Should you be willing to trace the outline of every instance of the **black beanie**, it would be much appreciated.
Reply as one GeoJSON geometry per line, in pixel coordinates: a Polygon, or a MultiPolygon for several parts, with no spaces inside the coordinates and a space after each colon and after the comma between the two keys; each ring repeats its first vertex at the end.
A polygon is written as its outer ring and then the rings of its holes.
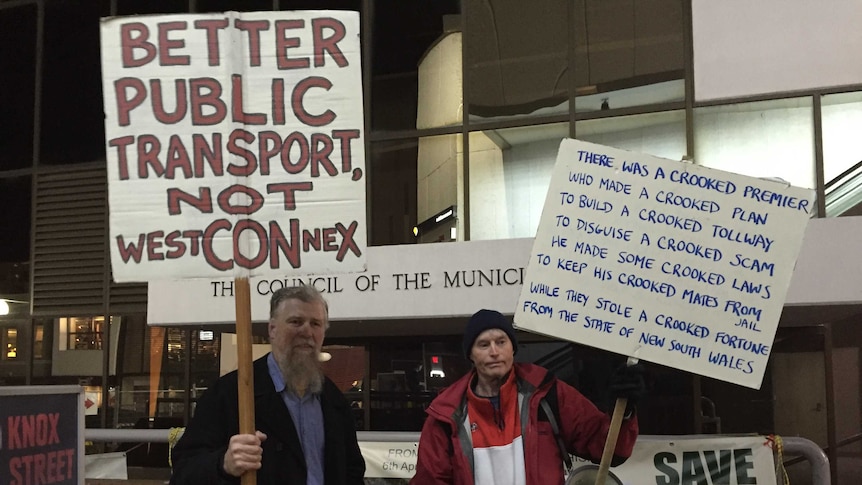
{"type": "Polygon", "coordinates": [[[517,354],[518,344],[516,334],[511,321],[499,312],[492,310],[482,309],[471,316],[467,324],[464,334],[462,346],[465,357],[469,360],[472,347],[477,337],[486,330],[496,328],[504,331],[511,341],[513,348],[513,352],[517,354]]]}

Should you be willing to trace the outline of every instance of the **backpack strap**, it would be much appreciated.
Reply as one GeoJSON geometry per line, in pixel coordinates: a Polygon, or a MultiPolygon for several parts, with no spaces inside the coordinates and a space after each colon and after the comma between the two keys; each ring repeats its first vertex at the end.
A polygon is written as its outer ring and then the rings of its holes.
{"type": "Polygon", "coordinates": [[[561,455],[564,461],[567,473],[572,469],[572,461],[563,441],[557,421],[556,414],[551,409],[551,407],[544,397],[540,401],[540,405],[544,411],[550,424],[560,450],[561,455]]]}

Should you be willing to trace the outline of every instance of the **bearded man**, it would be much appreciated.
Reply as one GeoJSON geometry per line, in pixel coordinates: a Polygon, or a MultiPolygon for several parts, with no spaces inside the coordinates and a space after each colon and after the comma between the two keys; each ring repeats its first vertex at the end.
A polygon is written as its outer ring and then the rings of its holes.
{"type": "Polygon", "coordinates": [[[171,481],[173,485],[236,484],[245,472],[256,469],[258,484],[305,484],[309,485],[362,484],[365,466],[357,441],[349,404],[333,382],[324,376],[320,364],[321,347],[329,324],[327,303],[316,289],[305,285],[277,290],[271,297],[268,330],[272,351],[253,363],[256,434],[239,434],[237,396],[238,388],[236,372],[227,374],[210,387],[197,404],[193,419],[172,452],[173,471],[171,481]]]}

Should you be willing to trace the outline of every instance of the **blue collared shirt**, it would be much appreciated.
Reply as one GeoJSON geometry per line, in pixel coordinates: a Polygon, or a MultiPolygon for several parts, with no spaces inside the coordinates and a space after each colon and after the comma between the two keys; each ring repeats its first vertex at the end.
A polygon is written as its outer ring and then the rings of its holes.
{"type": "Polygon", "coordinates": [[[301,398],[286,389],[282,374],[271,352],[267,359],[269,373],[272,379],[276,392],[280,393],[285,404],[289,411],[299,436],[307,468],[307,485],[324,485],[324,423],[319,394],[308,393],[301,398]]]}

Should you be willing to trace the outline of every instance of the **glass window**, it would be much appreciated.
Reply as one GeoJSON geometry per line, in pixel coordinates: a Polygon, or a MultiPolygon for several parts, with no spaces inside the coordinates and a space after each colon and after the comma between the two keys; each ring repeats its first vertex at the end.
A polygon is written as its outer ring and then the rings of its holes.
{"type": "Polygon", "coordinates": [[[647,114],[579,121],[576,125],[576,135],[579,140],[587,141],[612,147],[642,153],[673,160],[681,160],[686,153],[685,111],[675,111],[651,113],[647,114]]]}
{"type": "Polygon", "coordinates": [[[9,327],[0,329],[0,345],[2,345],[2,353],[0,356],[4,360],[16,360],[19,358],[18,347],[18,332],[17,328],[10,328],[9,327]]]}
{"type": "Polygon", "coordinates": [[[458,208],[463,206],[462,174],[463,170],[463,145],[461,135],[442,135],[418,139],[418,149],[415,156],[417,161],[417,184],[416,229],[415,234],[417,242],[442,242],[456,240],[463,229],[463,217],[458,217],[458,208]],[[454,206],[454,219],[443,220],[436,217],[454,206]],[[452,230],[454,226],[456,233],[453,238],[452,230]]]}
{"type": "Polygon", "coordinates": [[[410,243],[415,242],[412,230],[416,224],[417,192],[417,155],[419,151],[416,138],[372,143],[367,163],[370,196],[369,245],[375,246],[380,245],[410,243]]]}
{"type": "MultiPolygon", "coordinates": [[[[192,336],[191,371],[193,388],[205,388],[219,376],[220,362],[219,353],[221,338],[220,333],[209,330],[192,330],[192,336]]],[[[195,393],[191,397],[196,397],[195,393]]]]}
{"type": "Polygon", "coordinates": [[[63,351],[68,350],[102,350],[103,334],[105,319],[102,315],[93,317],[77,317],[59,318],[59,325],[60,336],[59,345],[59,350],[63,351]]]}
{"type": "Polygon", "coordinates": [[[47,355],[46,351],[45,326],[41,324],[36,324],[33,328],[33,359],[46,359],[47,355]]]}
{"type": "Polygon", "coordinates": [[[357,429],[365,429],[364,416],[364,387],[368,381],[366,377],[366,350],[364,346],[328,345],[321,350],[332,357],[322,364],[323,371],[328,378],[332,380],[349,401],[354,422],[357,429]]]}
{"type": "Polygon", "coordinates": [[[0,107],[0,171],[28,167],[32,164],[34,121],[33,111],[35,94],[35,89],[36,29],[37,8],[34,4],[10,8],[0,8],[0,87],[0,107]]]}
{"type": "Polygon", "coordinates": [[[684,37],[682,2],[674,0],[650,0],[633,2],[628,0],[576,0],[574,11],[576,50],[575,70],[577,82],[576,110],[580,112],[620,108],[684,100],[684,37]]]}
{"type": "Polygon", "coordinates": [[[185,338],[184,334],[185,330],[178,328],[168,328],[166,336],[166,363],[170,370],[181,370],[181,363],[184,361],[186,353],[185,338]]]}
{"type": "Polygon", "coordinates": [[[466,0],[465,7],[467,21],[465,45],[469,109],[471,120],[511,116],[565,114],[569,112],[569,99],[574,86],[577,112],[630,107],[684,100],[684,45],[682,4],[675,0],[651,0],[635,2],[628,0],[541,0],[537,2],[514,2],[503,0],[466,0]]]}
{"type": "Polygon", "coordinates": [[[185,399],[184,394],[189,387],[185,377],[185,368],[189,353],[186,344],[186,332],[191,332],[191,329],[173,328],[168,328],[165,335],[165,350],[163,364],[160,375],[161,381],[157,401],[156,416],[181,418],[185,412],[185,399]]]}
{"type": "MultiPolygon", "coordinates": [[[[362,384],[363,391],[367,385],[370,396],[369,410],[370,422],[365,429],[377,431],[420,431],[426,416],[424,411],[437,394],[433,389],[442,387],[432,382],[453,382],[470,368],[463,358],[449,358],[443,347],[439,344],[427,341],[418,344],[416,338],[409,342],[398,338],[384,341],[377,341],[369,347],[369,367],[367,377],[362,384]],[[444,369],[451,376],[444,379],[438,378],[437,371],[432,378],[430,372],[444,369]],[[425,363],[434,355],[438,356],[438,364],[425,363]],[[457,362],[462,362],[461,367],[457,369],[448,366],[457,362]]],[[[449,345],[448,349],[455,350],[457,345],[449,345]]]]}
{"type": "Polygon", "coordinates": [[[416,128],[421,129],[459,125],[463,122],[463,88],[461,70],[462,34],[458,31],[450,31],[443,34],[425,53],[418,65],[418,81],[416,99],[416,128]]]}
{"type": "Polygon", "coordinates": [[[755,177],[780,178],[795,186],[807,188],[815,188],[813,124],[811,97],[805,97],[699,108],[695,110],[695,164],[755,177]]]}
{"type": "Polygon", "coordinates": [[[470,187],[470,240],[530,237],[535,236],[561,140],[568,136],[569,123],[552,124],[474,132],[470,134],[470,165],[469,169],[470,187]]]}
{"type": "Polygon", "coordinates": [[[862,147],[858,139],[859,126],[862,126],[862,92],[855,92],[823,96],[822,103],[823,161],[826,186],[826,216],[849,215],[861,215],[862,211],[856,207],[862,200],[862,193],[859,189],[862,178],[860,174],[862,162],[862,147]]]}
{"type": "Polygon", "coordinates": [[[41,116],[40,163],[51,164],[78,163],[105,159],[104,119],[101,79],[99,19],[109,15],[109,0],[95,0],[86,2],[54,1],[44,3],[45,15],[41,116]]]}
{"type": "Polygon", "coordinates": [[[472,120],[505,116],[537,114],[567,113],[571,70],[568,61],[568,43],[571,11],[566,0],[542,0],[530,2],[514,2],[506,0],[465,0],[464,5],[467,21],[465,43],[465,64],[468,86],[469,113],[472,120]]]}
{"type": "MultiPolygon", "coordinates": [[[[374,2],[374,18],[372,28],[371,90],[372,128],[376,130],[396,130],[413,129],[417,127],[417,102],[421,105],[423,101],[451,105],[450,93],[457,93],[457,104],[461,100],[460,89],[453,86],[438,86],[440,93],[447,93],[446,99],[425,96],[419,101],[419,73],[425,57],[450,34],[460,32],[460,0],[418,0],[414,1],[392,0],[379,0],[374,2]]],[[[460,79],[460,62],[435,62],[433,69],[444,70],[428,77],[458,83],[460,79]]],[[[456,55],[460,61],[460,48],[452,48],[454,37],[445,42],[447,55],[456,55]]]]}

